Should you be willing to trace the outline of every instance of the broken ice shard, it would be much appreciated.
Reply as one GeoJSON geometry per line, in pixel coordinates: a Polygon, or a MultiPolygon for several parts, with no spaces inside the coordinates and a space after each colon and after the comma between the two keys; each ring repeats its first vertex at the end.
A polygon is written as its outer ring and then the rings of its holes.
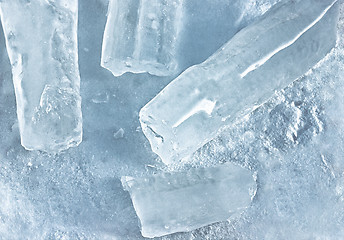
{"type": "Polygon", "coordinates": [[[115,76],[119,76],[126,72],[140,73],[145,72],[159,76],[165,76],[173,74],[177,69],[176,51],[179,33],[182,25],[182,0],[110,0],[108,12],[108,16],[103,39],[103,45],[101,62],[101,66],[111,71],[115,76]]]}
{"type": "Polygon", "coordinates": [[[16,97],[18,118],[22,145],[29,150],[40,150],[48,152],[58,152],[79,144],[82,138],[82,122],[80,88],[80,80],[78,67],[77,36],[77,28],[78,0],[37,0],[33,1],[13,0],[0,0],[0,13],[6,41],[6,45],[12,67],[13,79],[16,97]]]}
{"type": "Polygon", "coordinates": [[[247,114],[270,98],[276,90],[282,89],[306,72],[320,60],[336,45],[336,26],[338,14],[338,7],[335,0],[304,0],[302,1],[284,1],[276,5],[259,20],[251,25],[243,29],[214,54],[204,62],[189,68],[173,81],[145,106],[140,110],[140,120],[144,133],[149,140],[153,151],[159,155],[166,164],[186,158],[216,136],[221,131],[222,127],[247,114]]]}
{"type": "Polygon", "coordinates": [[[224,221],[234,215],[240,214],[241,211],[249,206],[256,192],[256,185],[255,176],[248,170],[231,163],[227,163],[216,167],[192,169],[184,172],[166,173],[151,176],[146,178],[136,179],[129,177],[122,177],[122,183],[125,189],[130,193],[135,210],[140,220],[142,229],[141,232],[144,237],[156,237],[177,232],[190,231],[195,229],[215,222],[224,221]]]}

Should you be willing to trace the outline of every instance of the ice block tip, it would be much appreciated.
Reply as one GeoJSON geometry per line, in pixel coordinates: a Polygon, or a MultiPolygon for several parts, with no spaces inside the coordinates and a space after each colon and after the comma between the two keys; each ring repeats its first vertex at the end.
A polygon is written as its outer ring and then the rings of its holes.
{"type": "Polygon", "coordinates": [[[159,76],[167,76],[174,75],[178,70],[178,62],[177,51],[179,43],[179,34],[183,26],[182,16],[183,18],[183,0],[161,0],[157,1],[137,0],[129,0],[125,1],[119,0],[110,0],[108,11],[108,16],[104,32],[102,49],[101,66],[111,71],[114,76],[120,76],[126,72],[139,73],[148,73],[159,76]]]}

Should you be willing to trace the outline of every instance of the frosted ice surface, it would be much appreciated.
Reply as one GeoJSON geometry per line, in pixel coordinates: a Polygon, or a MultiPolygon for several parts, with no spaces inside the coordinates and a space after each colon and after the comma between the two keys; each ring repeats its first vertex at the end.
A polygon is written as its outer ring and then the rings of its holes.
{"type": "MultiPolygon", "coordinates": [[[[155,160],[156,156],[152,151],[139,126],[138,111],[173,79],[140,74],[125,74],[117,79],[107,70],[100,66],[100,56],[107,9],[106,0],[81,0],[79,4],[78,36],[80,73],[82,77],[81,95],[83,100],[83,143],[78,147],[57,155],[45,154],[38,151],[26,151],[21,146],[16,114],[15,99],[10,63],[6,51],[3,31],[0,25],[0,239],[82,239],[93,240],[116,239],[143,240],[139,224],[129,193],[124,191],[120,180],[121,176],[131,176],[135,178],[175,166],[167,166],[155,160]],[[126,131],[123,139],[115,139],[113,134],[121,128],[126,131]]],[[[192,165],[205,167],[227,161],[240,163],[257,173],[257,193],[249,207],[238,216],[185,233],[178,233],[158,238],[162,240],[227,240],[326,239],[333,240],[344,239],[344,36],[344,1],[340,1],[341,8],[337,46],[314,69],[276,94],[260,107],[246,117],[227,127],[220,135],[193,154],[192,165]]],[[[182,33],[181,47],[183,55],[177,60],[182,68],[191,64],[202,62],[241,29],[254,21],[278,0],[189,0],[184,2],[185,28],[182,33]],[[245,18],[236,25],[236,21],[242,14],[245,18]]],[[[179,165],[175,167],[188,170],[190,163],[185,168],[179,165]]]]}
{"type": "Polygon", "coordinates": [[[126,1],[120,0],[110,0],[108,12],[108,16],[103,39],[101,65],[105,68],[109,69],[115,76],[119,76],[126,72],[140,73],[145,72],[159,76],[165,76],[170,75],[176,72],[178,65],[175,57],[179,33],[182,26],[182,0],[130,0],[126,1]]]}
{"type": "Polygon", "coordinates": [[[122,177],[122,183],[124,187],[130,194],[137,214],[141,222],[142,228],[142,235],[145,237],[154,237],[161,236],[177,232],[189,231],[212,223],[226,220],[233,215],[238,213],[249,206],[256,192],[256,185],[255,178],[250,171],[234,164],[229,163],[214,167],[193,169],[184,172],[164,173],[145,178],[137,179],[130,177],[122,177]]]}
{"type": "Polygon", "coordinates": [[[285,87],[303,74],[326,55],[336,44],[336,26],[338,15],[338,7],[335,0],[306,0],[304,1],[284,1],[276,5],[258,21],[245,28],[238,33],[220,49],[203,63],[189,68],[172,82],[144,107],[140,110],[140,120],[144,133],[149,140],[153,151],[161,157],[164,163],[169,164],[177,160],[187,157],[217,135],[223,126],[230,124],[236,119],[245,115],[263,103],[273,95],[275,90],[285,87]]]}
{"type": "Polygon", "coordinates": [[[81,98],[79,93],[80,83],[78,64],[77,37],[78,0],[46,1],[41,0],[33,1],[11,0],[1,0],[0,5],[0,13],[6,40],[6,44],[11,64],[17,104],[17,112],[22,144],[27,150],[40,150],[50,152],[57,152],[79,144],[82,139],[82,125],[81,98]]]}

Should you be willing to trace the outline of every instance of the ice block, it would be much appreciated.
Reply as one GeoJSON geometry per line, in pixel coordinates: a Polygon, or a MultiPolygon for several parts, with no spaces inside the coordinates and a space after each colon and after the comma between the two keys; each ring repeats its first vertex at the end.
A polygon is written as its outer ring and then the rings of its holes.
{"type": "Polygon", "coordinates": [[[110,0],[108,11],[108,16],[104,33],[102,51],[101,66],[111,71],[115,76],[119,76],[126,72],[140,73],[147,72],[154,75],[161,76],[167,76],[173,74],[177,71],[178,65],[176,57],[176,50],[178,46],[178,35],[183,25],[182,20],[183,11],[182,10],[182,0],[110,0]]]}
{"type": "Polygon", "coordinates": [[[177,232],[190,231],[200,227],[208,225],[215,222],[224,221],[234,215],[238,215],[249,206],[257,190],[255,175],[250,171],[232,163],[227,163],[215,167],[192,169],[188,171],[171,173],[163,173],[144,178],[135,179],[131,177],[122,177],[122,183],[125,190],[129,191],[136,212],[140,220],[142,229],[141,231],[143,236],[152,238],[177,232]]]}
{"type": "Polygon", "coordinates": [[[222,128],[247,114],[270,98],[276,90],[282,89],[305,73],[324,57],[336,45],[336,24],[338,20],[338,5],[336,0],[307,0],[299,1],[291,0],[281,2],[272,7],[261,19],[238,32],[234,37],[203,63],[190,67],[167,86],[140,111],[140,120],[143,131],[150,142],[153,151],[159,155],[164,163],[169,164],[186,158],[209,141],[218,135],[222,128]]]}
{"type": "Polygon", "coordinates": [[[0,0],[0,13],[6,41],[6,45],[12,67],[13,79],[15,90],[17,106],[17,112],[22,145],[29,150],[38,150],[55,153],[79,144],[82,139],[82,121],[79,72],[78,65],[77,30],[78,0],[37,0],[33,1],[15,0],[0,0]]]}

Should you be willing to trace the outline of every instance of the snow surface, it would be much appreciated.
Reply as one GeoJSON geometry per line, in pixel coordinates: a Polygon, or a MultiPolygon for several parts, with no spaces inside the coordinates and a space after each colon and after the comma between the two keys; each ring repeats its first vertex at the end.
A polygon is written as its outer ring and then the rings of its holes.
{"type": "MultiPolygon", "coordinates": [[[[21,145],[16,112],[15,99],[10,66],[5,46],[3,34],[0,29],[0,232],[0,239],[142,239],[139,224],[129,194],[123,190],[120,180],[120,176],[139,176],[164,170],[186,170],[191,167],[212,166],[221,162],[235,162],[257,173],[257,192],[251,206],[234,220],[218,223],[189,232],[170,235],[160,239],[344,239],[344,38],[344,6],[341,2],[341,18],[338,28],[339,38],[337,48],[313,70],[283,90],[276,93],[272,99],[236,124],[230,126],[218,137],[194,154],[192,162],[184,166],[171,166],[167,169],[151,151],[148,141],[141,131],[137,112],[175,77],[160,78],[144,74],[135,75],[128,73],[117,79],[108,71],[100,67],[101,44],[106,18],[107,0],[79,0],[79,61],[80,65],[84,139],[79,146],[56,156],[43,153],[25,151],[21,145]],[[113,134],[122,128],[125,132],[123,138],[115,139],[113,134]]],[[[259,17],[278,0],[259,0],[188,0],[186,6],[187,16],[179,62],[183,69],[205,60],[240,29],[259,17]]]]}

